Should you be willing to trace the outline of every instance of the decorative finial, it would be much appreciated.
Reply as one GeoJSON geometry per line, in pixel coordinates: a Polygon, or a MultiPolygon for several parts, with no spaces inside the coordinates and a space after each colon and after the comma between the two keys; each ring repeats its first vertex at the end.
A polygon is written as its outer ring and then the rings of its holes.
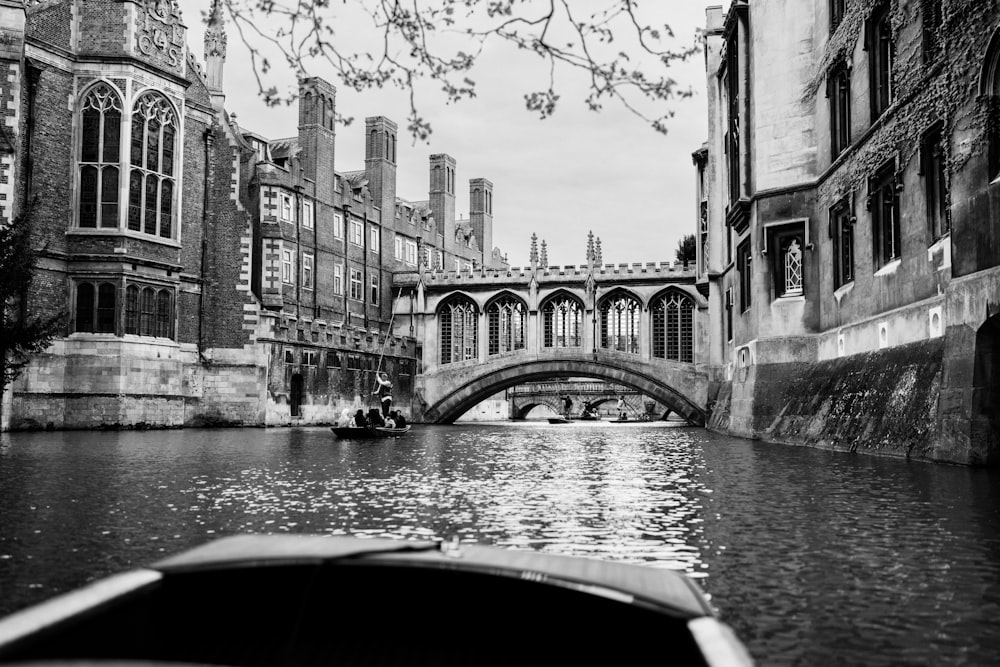
{"type": "Polygon", "coordinates": [[[208,86],[212,91],[221,91],[223,87],[223,65],[226,59],[227,43],[224,16],[220,0],[213,0],[204,35],[204,53],[206,64],[206,74],[208,86]]]}
{"type": "Polygon", "coordinates": [[[533,233],[531,237],[530,255],[529,259],[532,264],[538,263],[537,234],[533,233]]]}
{"type": "Polygon", "coordinates": [[[592,230],[588,232],[588,236],[586,254],[586,260],[589,265],[593,261],[595,257],[594,242],[594,235],[592,230]]]}
{"type": "Polygon", "coordinates": [[[597,237],[596,240],[595,258],[595,262],[598,266],[603,265],[601,242],[600,237],[597,237]]]}
{"type": "Polygon", "coordinates": [[[547,249],[547,245],[545,240],[542,240],[541,245],[541,259],[540,261],[542,268],[548,268],[547,249]]]}

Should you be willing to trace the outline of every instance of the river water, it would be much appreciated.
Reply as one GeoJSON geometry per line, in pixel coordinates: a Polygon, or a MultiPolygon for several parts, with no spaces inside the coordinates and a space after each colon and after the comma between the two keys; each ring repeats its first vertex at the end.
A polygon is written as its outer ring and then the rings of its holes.
{"type": "Polygon", "coordinates": [[[876,458],[731,439],[700,429],[652,423],[618,424],[586,422],[566,425],[526,422],[488,425],[416,426],[405,439],[376,442],[337,441],[327,428],[28,433],[0,434],[0,614],[8,613],[108,574],[138,566],[225,534],[288,532],[447,539],[608,559],[682,570],[698,581],[722,619],[733,628],[760,665],[1000,664],[1000,472],[876,458]]]}

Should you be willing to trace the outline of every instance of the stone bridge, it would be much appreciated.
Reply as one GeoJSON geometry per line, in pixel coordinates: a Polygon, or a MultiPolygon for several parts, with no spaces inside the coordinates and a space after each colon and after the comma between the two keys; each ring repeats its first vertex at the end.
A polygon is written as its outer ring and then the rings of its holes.
{"type": "Polygon", "coordinates": [[[563,411],[562,396],[570,396],[573,401],[573,415],[580,415],[587,406],[608,414],[617,415],[616,407],[619,397],[624,397],[626,404],[626,412],[631,418],[647,417],[651,419],[664,419],[669,416],[669,411],[629,386],[617,384],[581,380],[522,383],[507,391],[511,419],[523,419],[535,408],[543,405],[560,415],[563,411]]]}
{"type": "Polygon", "coordinates": [[[450,423],[479,402],[517,384],[556,378],[588,378],[625,385],[659,403],[694,424],[704,425],[708,392],[707,299],[696,289],[694,269],[670,264],[590,265],[583,266],[477,269],[454,272],[426,270],[394,274],[394,333],[416,337],[419,344],[413,420],[426,423],[450,423]]]}

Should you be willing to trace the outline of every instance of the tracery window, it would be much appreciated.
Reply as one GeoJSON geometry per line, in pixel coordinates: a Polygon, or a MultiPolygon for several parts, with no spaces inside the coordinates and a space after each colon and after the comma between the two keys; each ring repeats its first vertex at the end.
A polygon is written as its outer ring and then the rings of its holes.
{"type": "Polygon", "coordinates": [[[175,160],[177,129],[176,116],[167,100],[156,93],[145,93],[138,99],[133,107],[131,134],[131,168],[129,186],[128,229],[171,239],[175,230],[174,224],[175,160]]]}
{"type": "Polygon", "coordinates": [[[83,228],[114,228],[118,226],[120,157],[120,139],[122,120],[122,101],[109,85],[101,83],[90,90],[84,99],[81,109],[81,131],[79,216],[78,225],[83,228]]]}
{"type": "Polygon", "coordinates": [[[793,236],[784,240],[782,251],[782,256],[784,268],[784,287],[782,295],[794,295],[802,293],[803,279],[802,245],[799,237],[793,236]]]}
{"type": "Polygon", "coordinates": [[[444,305],[439,312],[439,339],[441,364],[454,363],[478,358],[477,335],[477,310],[475,304],[468,300],[459,298],[451,301],[444,305]]]}
{"type": "Polygon", "coordinates": [[[126,288],[125,305],[125,334],[167,338],[173,338],[173,323],[174,315],[172,290],[165,288],[156,288],[149,286],[141,287],[135,284],[131,284],[126,288]]]}
{"type": "Polygon", "coordinates": [[[544,336],[544,347],[579,347],[582,343],[581,337],[582,307],[580,302],[570,296],[560,296],[547,301],[543,308],[544,336]]]}
{"type": "Polygon", "coordinates": [[[491,303],[487,308],[489,344],[488,354],[493,355],[525,349],[525,331],[526,309],[522,301],[513,297],[505,296],[491,303]]]}
{"type": "Polygon", "coordinates": [[[637,354],[639,353],[639,334],[640,304],[636,299],[625,295],[618,295],[605,300],[600,307],[601,335],[600,341],[602,348],[637,354]]]}
{"type": "MultiPolygon", "coordinates": [[[[652,319],[652,349],[654,357],[686,363],[693,363],[693,319],[694,303],[691,298],[676,292],[672,292],[655,299],[651,307],[652,319]]],[[[731,307],[727,298],[727,309],[731,314],[731,307]]]]}

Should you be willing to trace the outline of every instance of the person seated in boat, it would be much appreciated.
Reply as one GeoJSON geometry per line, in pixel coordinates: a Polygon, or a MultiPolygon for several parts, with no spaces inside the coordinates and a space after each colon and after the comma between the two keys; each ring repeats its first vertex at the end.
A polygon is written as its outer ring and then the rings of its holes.
{"type": "Polygon", "coordinates": [[[404,428],[407,422],[402,412],[398,411],[393,411],[393,413],[395,418],[396,428],[404,428]]]}
{"type": "Polygon", "coordinates": [[[362,428],[367,428],[369,424],[362,409],[358,409],[354,416],[354,426],[362,428]]]}
{"type": "Polygon", "coordinates": [[[354,422],[353,417],[349,408],[344,408],[341,413],[340,417],[337,422],[337,426],[342,427],[350,427],[354,426],[354,422]]]}
{"type": "Polygon", "coordinates": [[[394,417],[394,411],[389,413],[389,415],[384,418],[384,424],[386,428],[397,428],[397,426],[394,417]]]}
{"type": "Polygon", "coordinates": [[[367,417],[368,422],[370,427],[376,428],[377,427],[385,427],[385,421],[377,408],[370,408],[367,417]]]}

